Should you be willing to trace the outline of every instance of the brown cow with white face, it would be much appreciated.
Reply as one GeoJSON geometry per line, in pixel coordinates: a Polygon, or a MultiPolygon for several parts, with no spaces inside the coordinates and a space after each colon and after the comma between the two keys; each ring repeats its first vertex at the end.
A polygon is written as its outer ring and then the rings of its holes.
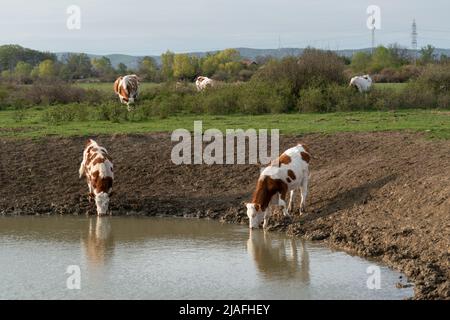
{"type": "Polygon", "coordinates": [[[309,174],[309,162],[311,157],[307,147],[299,143],[298,145],[287,150],[277,159],[262,171],[258,180],[255,191],[253,195],[252,202],[246,204],[250,228],[258,228],[263,219],[264,221],[263,228],[267,227],[270,214],[270,204],[278,199],[278,203],[283,209],[284,216],[289,216],[289,212],[292,208],[292,204],[295,190],[301,190],[301,203],[300,212],[304,212],[307,193],[309,174]],[[286,198],[289,191],[290,195],[289,203],[286,207],[286,198]]]}
{"type": "Polygon", "coordinates": [[[79,169],[79,177],[86,176],[86,178],[89,190],[89,199],[95,198],[95,201],[98,215],[106,215],[108,210],[109,202],[112,192],[113,180],[114,178],[112,161],[108,154],[107,150],[103,147],[99,146],[94,140],[89,139],[86,144],[83,154],[83,160],[79,169]]]}
{"type": "Polygon", "coordinates": [[[134,75],[119,76],[121,77],[117,78],[114,84],[114,91],[119,97],[121,102],[127,105],[128,112],[132,110],[132,104],[134,104],[138,96],[139,86],[139,80],[138,76],[133,74],[134,75]]]}

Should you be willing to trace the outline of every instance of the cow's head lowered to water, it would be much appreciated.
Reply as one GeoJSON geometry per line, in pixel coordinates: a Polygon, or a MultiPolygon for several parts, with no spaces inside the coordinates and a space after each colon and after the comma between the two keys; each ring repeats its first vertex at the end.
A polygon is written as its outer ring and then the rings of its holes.
{"type": "Polygon", "coordinates": [[[247,203],[246,205],[247,209],[247,215],[249,219],[249,227],[253,229],[259,228],[261,224],[264,219],[264,214],[262,210],[261,211],[261,206],[258,204],[251,203],[247,203]]]}

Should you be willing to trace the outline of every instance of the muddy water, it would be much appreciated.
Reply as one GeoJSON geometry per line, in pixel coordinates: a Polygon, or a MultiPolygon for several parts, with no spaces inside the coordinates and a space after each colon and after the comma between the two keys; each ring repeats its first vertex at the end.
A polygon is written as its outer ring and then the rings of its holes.
{"type": "Polygon", "coordinates": [[[291,239],[282,235],[260,231],[250,232],[245,226],[227,225],[212,221],[163,218],[141,218],[119,217],[108,218],[42,217],[2,217],[0,221],[0,299],[208,299],[399,299],[412,296],[412,288],[398,289],[394,285],[406,278],[400,274],[378,264],[339,252],[334,252],[320,244],[291,239]],[[380,271],[380,289],[368,289],[368,266],[378,266],[380,271]],[[80,271],[79,283],[76,278],[78,266],[80,271]],[[76,289],[78,282],[81,289],[76,289]]]}

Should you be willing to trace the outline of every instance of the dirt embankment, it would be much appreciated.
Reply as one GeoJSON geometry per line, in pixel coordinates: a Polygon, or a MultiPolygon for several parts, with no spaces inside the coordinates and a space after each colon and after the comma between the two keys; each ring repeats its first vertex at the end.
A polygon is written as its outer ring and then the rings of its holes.
{"type": "MultiPolygon", "coordinates": [[[[428,141],[418,134],[394,133],[344,133],[332,135],[311,135],[282,137],[281,151],[301,141],[308,144],[314,157],[311,162],[311,178],[307,214],[294,217],[292,223],[276,215],[271,221],[270,229],[281,230],[310,239],[327,241],[331,245],[367,257],[375,257],[404,272],[415,284],[416,298],[450,298],[449,244],[450,230],[450,141],[428,141]]],[[[150,134],[145,135],[122,135],[97,137],[98,142],[108,148],[115,165],[115,183],[112,204],[113,214],[141,214],[154,215],[163,214],[219,218],[228,222],[247,223],[243,202],[250,199],[260,168],[253,165],[173,165],[170,160],[171,144],[169,134],[150,134]]],[[[95,210],[86,199],[87,188],[84,179],[78,179],[78,169],[85,138],[49,138],[44,140],[0,141],[0,214],[84,214],[95,210]]]]}

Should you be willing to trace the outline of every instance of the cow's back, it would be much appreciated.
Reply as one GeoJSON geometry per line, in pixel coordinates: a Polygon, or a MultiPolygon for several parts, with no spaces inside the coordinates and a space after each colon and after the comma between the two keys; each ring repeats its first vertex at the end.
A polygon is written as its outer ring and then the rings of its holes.
{"type": "Polygon", "coordinates": [[[260,179],[267,175],[273,179],[279,179],[286,183],[289,189],[293,189],[299,187],[302,183],[303,179],[308,176],[309,168],[310,155],[303,145],[299,145],[285,151],[276,161],[262,171],[260,179]]]}
{"type": "Polygon", "coordinates": [[[87,157],[85,167],[86,176],[96,193],[104,192],[109,193],[112,188],[114,176],[113,169],[113,165],[110,157],[107,152],[105,148],[101,147],[96,144],[93,144],[87,148],[87,157]]]}

